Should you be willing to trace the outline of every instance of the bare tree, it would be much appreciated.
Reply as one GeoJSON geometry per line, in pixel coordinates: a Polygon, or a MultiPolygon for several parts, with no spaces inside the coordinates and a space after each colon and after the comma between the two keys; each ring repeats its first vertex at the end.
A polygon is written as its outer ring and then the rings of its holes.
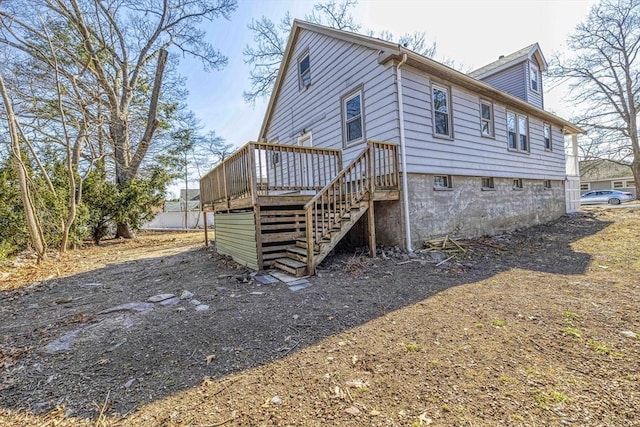
{"type": "Polygon", "coordinates": [[[10,154],[17,172],[19,191],[21,196],[26,222],[30,237],[31,244],[36,253],[38,262],[45,258],[47,246],[44,237],[38,214],[34,205],[29,180],[29,175],[23,159],[23,152],[18,134],[18,126],[11,102],[4,83],[4,80],[0,74],[0,94],[2,97],[7,119],[11,146],[10,154]]]}
{"type": "MultiPolygon", "coordinates": [[[[47,29],[52,29],[54,48],[65,55],[59,60],[60,74],[69,80],[77,79],[82,96],[91,97],[100,104],[106,118],[104,139],[110,146],[115,166],[115,179],[118,186],[123,189],[136,178],[151,146],[154,136],[160,125],[158,113],[168,52],[172,48],[200,59],[205,69],[218,69],[226,64],[226,58],[204,39],[205,34],[200,25],[203,21],[212,21],[221,16],[227,18],[236,7],[236,0],[142,0],[134,2],[122,1],[105,2],[98,0],[15,0],[0,8],[0,43],[29,55],[33,59],[54,68],[43,36],[47,29]],[[137,132],[132,123],[143,110],[145,123],[141,132],[137,132]],[[86,77],[81,77],[79,70],[87,71],[86,77]]],[[[123,237],[134,237],[128,224],[119,223],[117,234],[123,237]]]]}
{"type": "Polygon", "coordinates": [[[568,46],[572,54],[567,57],[555,56],[550,75],[570,83],[571,100],[578,110],[578,124],[589,130],[590,137],[581,148],[583,157],[603,158],[631,164],[636,186],[640,188],[640,148],[638,130],[638,115],[640,111],[640,0],[603,0],[592,8],[585,21],[578,25],[568,41],[568,46]]]}

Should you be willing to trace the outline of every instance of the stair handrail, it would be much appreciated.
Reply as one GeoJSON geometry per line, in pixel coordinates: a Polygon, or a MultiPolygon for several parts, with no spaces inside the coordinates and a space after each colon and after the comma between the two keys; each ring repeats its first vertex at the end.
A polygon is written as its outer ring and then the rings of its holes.
{"type": "Polygon", "coordinates": [[[329,235],[334,225],[340,222],[356,203],[360,202],[372,189],[370,158],[373,152],[373,142],[368,142],[367,146],[352,162],[339,172],[337,176],[313,197],[304,207],[306,219],[307,259],[308,273],[312,275],[314,270],[313,259],[314,245],[329,235]],[[340,206],[335,202],[340,201],[340,206]]]}

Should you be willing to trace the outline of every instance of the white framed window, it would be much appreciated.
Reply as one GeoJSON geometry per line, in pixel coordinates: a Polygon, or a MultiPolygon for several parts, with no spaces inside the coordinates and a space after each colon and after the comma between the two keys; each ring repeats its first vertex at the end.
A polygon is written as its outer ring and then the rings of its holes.
{"type": "Polygon", "coordinates": [[[481,181],[481,186],[482,190],[491,190],[495,189],[495,185],[494,178],[492,177],[483,177],[481,181]]]}
{"type": "Polygon", "coordinates": [[[528,120],[526,116],[507,111],[507,136],[508,148],[512,150],[516,150],[525,152],[529,152],[528,125],[528,120]]]}
{"type": "Polygon", "coordinates": [[[581,183],[580,186],[580,190],[583,191],[589,191],[590,189],[590,183],[581,183]]]}
{"type": "Polygon", "coordinates": [[[437,136],[442,136],[451,138],[453,136],[452,129],[452,122],[450,104],[450,91],[447,87],[435,84],[432,84],[432,91],[433,118],[434,134],[437,136]]]}
{"type": "Polygon", "coordinates": [[[309,87],[311,83],[311,78],[310,57],[308,52],[302,55],[298,61],[299,83],[301,89],[305,89],[309,87]]]}
{"type": "Polygon", "coordinates": [[[481,128],[481,132],[482,136],[490,137],[494,137],[494,128],[493,109],[493,104],[487,101],[481,100],[480,103],[480,112],[481,128]]]}
{"type": "Polygon", "coordinates": [[[452,183],[451,176],[449,175],[435,175],[434,178],[434,189],[436,190],[451,189],[452,187],[452,183]]]}
{"type": "Polygon", "coordinates": [[[515,178],[517,179],[513,179],[513,190],[522,190],[523,188],[523,180],[520,178],[515,178]]]}
{"type": "Polygon", "coordinates": [[[613,183],[612,187],[615,189],[625,188],[624,187],[624,182],[622,181],[613,181],[613,183]]]}
{"type": "Polygon", "coordinates": [[[626,181],[626,188],[634,188],[636,187],[635,183],[636,182],[632,180],[630,181],[626,181]]]}
{"type": "Polygon", "coordinates": [[[364,128],[362,102],[362,90],[359,89],[342,98],[343,133],[346,147],[364,140],[364,128]]]}
{"type": "Polygon", "coordinates": [[[536,91],[534,92],[539,92],[540,83],[539,80],[539,72],[536,66],[532,64],[530,66],[530,76],[531,90],[536,91]]]}
{"type": "Polygon", "coordinates": [[[299,146],[303,146],[310,147],[313,145],[312,142],[312,131],[308,131],[299,136],[297,141],[299,146]]]}
{"type": "Polygon", "coordinates": [[[543,185],[545,190],[546,189],[552,189],[552,181],[550,180],[544,180],[543,185]]]}
{"type": "Polygon", "coordinates": [[[551,125],[544,123],[543,126],[543,136],[545,149],[551,151],[552,149],[551,129],[551,125]]]}

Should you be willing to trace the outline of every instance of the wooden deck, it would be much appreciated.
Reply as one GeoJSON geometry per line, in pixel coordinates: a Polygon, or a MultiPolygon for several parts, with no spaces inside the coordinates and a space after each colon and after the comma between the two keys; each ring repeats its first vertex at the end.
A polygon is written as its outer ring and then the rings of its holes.
{"type": "MultiPolygon", "coordinates": [[[[374,201],[399,200],[399,181],[397,148],[395,144],[370,141],[365,148],[350,164],[343,168],[341,150],[336,150],[262,143],[248,143],[201,179],[200,184],[202,210],[215,212],[223,221],[215,226],[226,229],[216,233],[218,249],[251,268],[277,266],[288,272],[292,263],[285,260],[287,258],[306,265],[305,274],[313,274],[315,267],[362,216],[368,212],[368,224],[374,224],[374,201]],[[253,213],[254,222],[247,222],[247,212],[253,213]]],[[[369,246],[375,255],[375,228],[369,226],[369,246]]]]}

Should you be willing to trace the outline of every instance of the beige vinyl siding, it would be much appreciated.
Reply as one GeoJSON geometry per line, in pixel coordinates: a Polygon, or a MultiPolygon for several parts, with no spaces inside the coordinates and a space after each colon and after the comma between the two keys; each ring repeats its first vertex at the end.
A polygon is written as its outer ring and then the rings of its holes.
{"type": "MultiPolygon", "coordinates": [[[[528,116],[530,151],[526,153],[507,150],[506,107],[494,102],[494,114],[495,138],[482,137],[480,129],[480,97],[451,85],[451,93],[453,117],[453,140],[435,138],[431,131],[432,123],[429,78],[414,69],[408,68],[403,71],[403,83],[405,118],[405,130],[407,149],[407,168],[409,173],[427,173],[436,174],[538,179],[565,179],[565,162],[563,150],[545,151],[542,129],[543,121],[533,116],[528,116]]],[[[560,129],[552,124],[552,136],[554,143],[560,143],[563,139],[560,129]]]]}
{"type": "Polygon", "coordinates": [[[527,102],[527,90],[529,82],[528,77],[528,63],[526,61],[508,68],[488,77],[481,79],[484,82],[498,89],[521,99],[527,102]]]}
{"type": "Polygon", "coordinates": [[[253,210],[248,212],[242,212],[226,213],[216,212],[215,217],[215,239],[217,252],[221,254],[231,256],[233,260],[240,264],[255,270],[259,270],[258,262],[255,217],[253,210]]]}
{"type": "MultiPolygon", "coordinates": [[[[363,96],[364,138],[386,141],[398,142],[397,98],[395,91],[393,67],[378,65],[378,51],[306,30],[301,30],[297,43],[293,50],[292,58],[297,58],[299,54],[308,49],[311,66],[311,84],[307,90],[299,90],[297,71],[297,62],[291,61],[285,73],[284,79],[278,98],[275,103],[271,120],[266,130],[267,139],[278,136],[280,143],[296,144],[299,132],[303,129],[313,131],[313,146],[325,148],[343,148],[342,113],[341,98],[361,86],[363,96]]],[[[343,156],[343,164],[347,165],[354,156],[364,148],[364,142],[345,149],[343,156]]]]}

